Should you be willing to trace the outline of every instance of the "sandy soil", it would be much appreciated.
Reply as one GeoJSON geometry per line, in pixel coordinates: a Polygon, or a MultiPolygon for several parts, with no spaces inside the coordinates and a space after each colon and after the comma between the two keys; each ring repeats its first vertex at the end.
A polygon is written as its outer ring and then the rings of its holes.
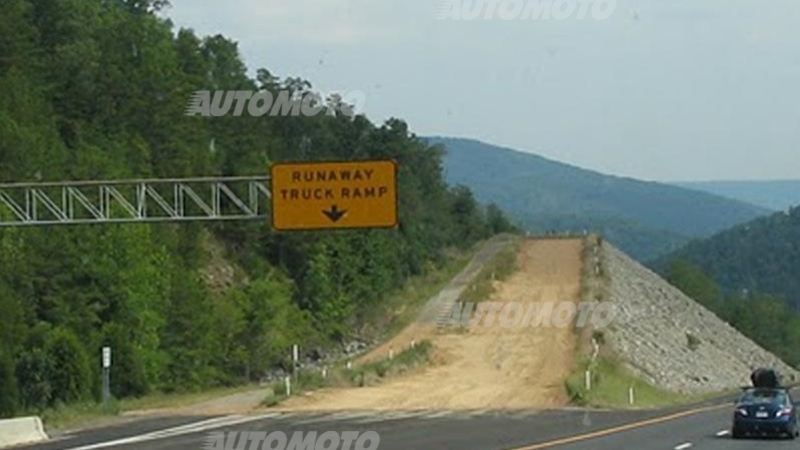
{"type": "MultiPolygon", "coordinates": [[[[309,395],[291,398],[275,410],[321,410],[484,409],[550,408],[564,406],[566,399],[562,384],[573,365],[576,339],[570,327],[522,327],[502,328],[496,319],[491,327],[482,322],[464,334],[436,334],[434,325],[425,322],[414,324],[382,347],[405,348],[412,338],[418,341],[424,337],[433,341],[437,363],[432,367],[370,387],[322,390],[309,395]]],[[[523,243],[518,259],[520,270],[502,283],[497,283],[496,291],[491,300],[501,302],[518,301],[526,312],[532,303],[564,300],[577,302],[580,288],[580,240],[553,239],[549,240],[530,240],[523,243]]]]}
{"type": "Polygon", "coordinates": [[[505,237],[496,237],[488,242],[473,258],[467,266],[455,277],[435,296],[428,300],[416,321],[410,324],[395,336],[366,353],[354,361],[357,365],[366,364],[387,358],[391,351],[398,352],[408,348],[414,342],[420,342],[426,339],[431,340],[438,332],[436,321],[443,307],[457,301],[464,289],[468,287],[470,282],[479,274],[484,265],[505,248],[511,242],[505,237]]]}

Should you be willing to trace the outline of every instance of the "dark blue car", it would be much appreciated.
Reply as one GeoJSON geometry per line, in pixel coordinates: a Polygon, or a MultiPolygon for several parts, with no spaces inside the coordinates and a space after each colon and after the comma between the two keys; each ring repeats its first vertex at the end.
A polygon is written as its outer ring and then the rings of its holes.
{"type": "Polygon", "coordinates": [[[747,388],[736,403],[733,419],[732,438],[739,438],[749,435],[783,435],[791,439],[796,438],[800,429],[798,425],[798,418],[793,400],[786,389],[778,388],[747,388]]]}

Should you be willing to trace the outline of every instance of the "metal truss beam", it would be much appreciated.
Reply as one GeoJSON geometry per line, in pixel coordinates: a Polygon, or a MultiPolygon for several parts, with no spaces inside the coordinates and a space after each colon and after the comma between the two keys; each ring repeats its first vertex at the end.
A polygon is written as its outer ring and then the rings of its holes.
{"type": "Polygon", "coordinates": [[[0,227],[35,225],[172,222],[266,219],[269,206],[270,191],[267,183],[269,176],[257,177],[239,177],[81,181],[0,184],[0,227]]]}

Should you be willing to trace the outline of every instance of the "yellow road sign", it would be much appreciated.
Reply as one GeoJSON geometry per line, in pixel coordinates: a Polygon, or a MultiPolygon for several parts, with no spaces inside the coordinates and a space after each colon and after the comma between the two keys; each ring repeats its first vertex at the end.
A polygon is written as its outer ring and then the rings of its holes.
{"type": "Polygon", "coordinates": [[[397,226],[397,198],[396,163],[390,159],[367,161],[298,163],[276,163],[271,166],[272,227],[281,231],[296,230],[363,228],[389,228],[397,226]]]}

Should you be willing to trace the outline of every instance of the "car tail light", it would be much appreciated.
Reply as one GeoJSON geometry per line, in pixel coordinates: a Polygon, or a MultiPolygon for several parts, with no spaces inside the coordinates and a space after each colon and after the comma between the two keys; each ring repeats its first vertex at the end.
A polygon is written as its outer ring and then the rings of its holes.
{"type": "Polygon", "coordinates": [[[788,408],[783,408],[776,413],[776,417],[789,416],[792,414],[792,409],[788,408]]]}

